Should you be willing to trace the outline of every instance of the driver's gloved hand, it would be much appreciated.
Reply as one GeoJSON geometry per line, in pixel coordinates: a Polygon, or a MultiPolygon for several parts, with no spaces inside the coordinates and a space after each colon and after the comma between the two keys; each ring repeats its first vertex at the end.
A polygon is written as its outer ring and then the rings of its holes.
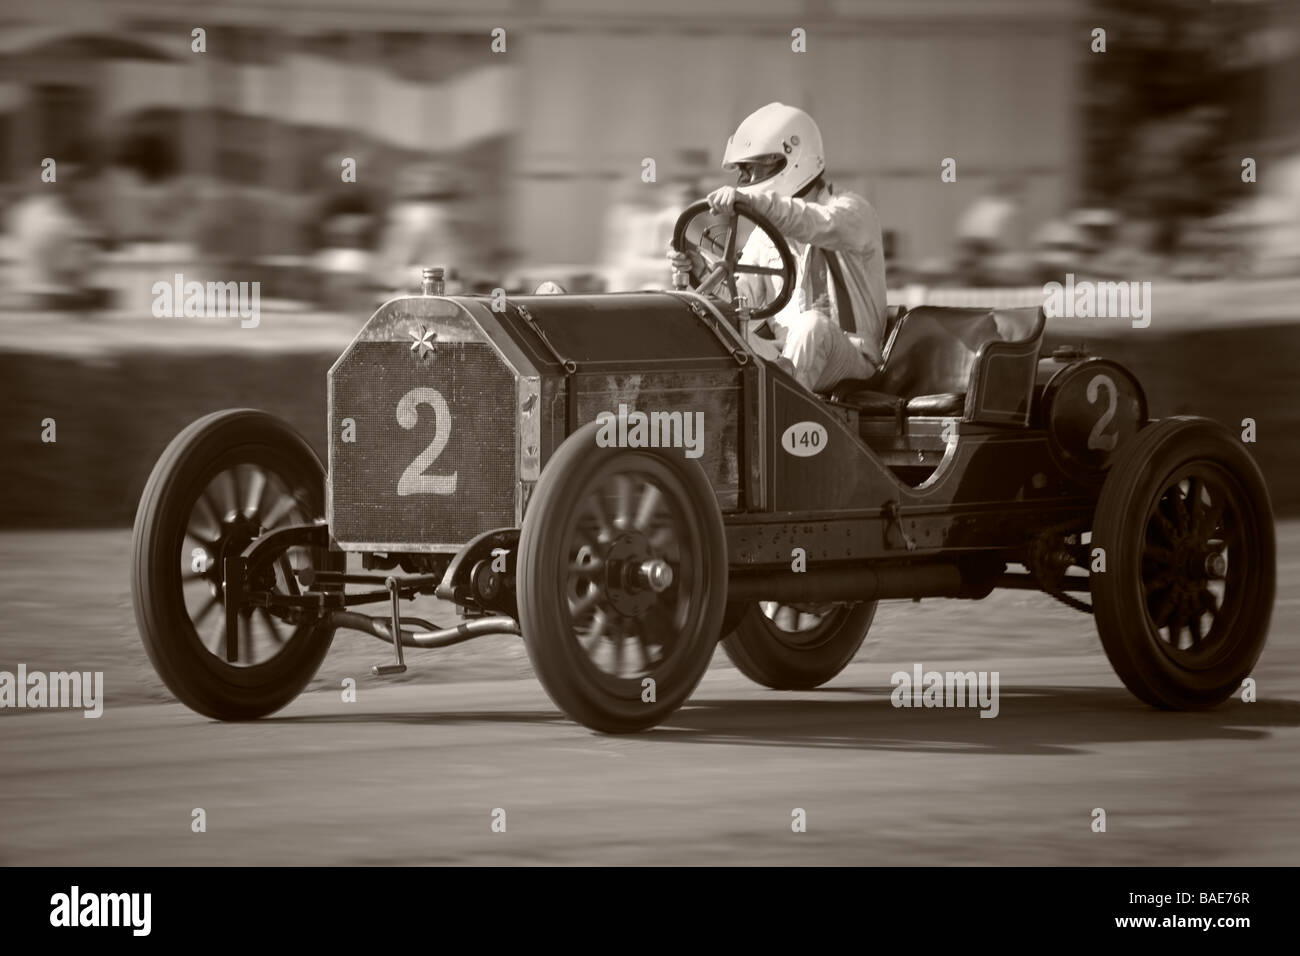
{"type": "Polygon", "coordinates": [[[670,248],[667,253],[673,270],[685,272],[698,278],[703,276],[707,270],[704,258],[698,251],[680,252],[670,248]]]}
{"type": "Polygon", "coordinates": [[[716,215],[729,214],[733,211],[735,200],[740,196],[735,186],[722,186],[709,193],[707,199],[711,212],[716,215]]]}

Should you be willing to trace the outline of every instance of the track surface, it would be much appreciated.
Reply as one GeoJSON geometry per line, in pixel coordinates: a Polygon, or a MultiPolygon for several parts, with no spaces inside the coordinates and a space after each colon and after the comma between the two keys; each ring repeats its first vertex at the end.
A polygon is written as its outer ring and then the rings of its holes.
{"type": "Polygon", "coordinates": [[[1,669],[97,666],[108,659],[108,705],[99,721],[71,712],[0,712],[0,864],[434,864],[439,863],[1300,864],[1300,599],[1300,524],[1279,527],[1279,594],[1270,644],[1257,670],[1259,703],[1234,700],[1209,713],[1171,714],[1148,709],[1126,694],[1090,636],[1091,621],[1034,594],[1000,593],[985,601],[882,605],[870,648],[831,685],[814,693],[780,694],[756,688],[719,659],[687,707],[662,728],[636,737],[600,737],[562,718],[527,671],[518,644],[495,638],[457,648],[461,657],[414,653],[409,662],[445,683],[384,684],[357,669],[384,656],[379,642],[336,645],[312,691],[272,718],[249,724],[213,723],[159,697],[132,632],[121,567],[93,560],[125,549],[120,532],[0,535],[1,669]],[[975,710],[897,710],[889,704],[890,675],[919,661],[928,669],[997,670],[1001,679],[1001,713],[981,720],[975,710]],[[342,703],[338,681],[349,674],[358,678],[358,702],[342,703]],[[791,832],[792,809],[806,810],[807,833],[791,832]],[[1107,833],[1089,828],[1096,806],[1107,811],[1107,833]],[[191,811],[206,810],[207,832],[191,832],[191,811]],[[506,811],[506,832],[491,830],[495,808],[506,811]]]}

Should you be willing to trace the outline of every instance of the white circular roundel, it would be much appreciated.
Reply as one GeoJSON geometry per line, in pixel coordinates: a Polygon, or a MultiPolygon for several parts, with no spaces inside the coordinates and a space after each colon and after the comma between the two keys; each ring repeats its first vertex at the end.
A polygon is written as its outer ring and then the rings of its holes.
{"type": "Polygon", "coordinates": [[[789,454],[799,457],[812,457],[826,448],[828,441],[828,434],[824,426],[816,422],[806,421],[795,423],[784,431],[781,441],[781,448],[789,454]]]}

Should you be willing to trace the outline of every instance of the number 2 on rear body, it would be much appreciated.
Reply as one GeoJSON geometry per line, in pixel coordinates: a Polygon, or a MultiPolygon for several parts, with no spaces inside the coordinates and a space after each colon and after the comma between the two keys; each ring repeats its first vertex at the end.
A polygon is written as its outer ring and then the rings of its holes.
{"type": "Polygon", "coordinates": [[[423,473],[443,452],[450,438],[451,416],[448,404],[438,390],[428,387],[417,387],[407,392],[398,402],[395,418],[403,429],[413,429],[417,423],[419,414],[417,407],[422,404],[430,406],[434,414],[434,436],[432,441],[416,459],[403,471],[397,486],[397,495],[404,496],[423,494],[449,495],[455,493],[457,482],[457,472],[447,475],[428,475],[423,473]]]}
{"type": "Polygon", "coordinates": [[[1090,404],[1097,404],[1099,392],[1103,387],[1106,391],[1108,404],[1089,434],[1087,444],[1089,450],[1111,451],[1116,447],[1117,435],[1104,435],[1103,433],[1112,420],[1117,409],[1117,388],[1115,382],[1108,375],[1100,374],[1090,379],[1085,393],[1090,404]]]}

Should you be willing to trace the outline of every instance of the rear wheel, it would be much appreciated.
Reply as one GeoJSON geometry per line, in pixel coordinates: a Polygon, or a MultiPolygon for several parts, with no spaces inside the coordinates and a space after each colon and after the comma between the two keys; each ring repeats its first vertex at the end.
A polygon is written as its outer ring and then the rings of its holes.
{"type": "Polygon", "coordinates": [[[546,692],[567,715],[593,729],[614,734],[645,729],[663,721],[688,699],[710,662],[722,621],[727,581],[726,546],[721,515],[712,489],[699,465],[670,450],[601,448],[595,444],[596,424],[578,430],[560,447],[540,478],[522,526],[517,567],[519,619],[529,657],[546,692]]]}
{"type": "MultiPolygon", "coordinates": [[[[292,428],[263,411],[228,410],[201,418],[178,435],[159,458],[142,494],[133,534],[132,588],[137,624],[146,650],[161,679],[179,700],[202,715],[225,720],[253,719],[276,711],[294,699],[315,674],[330,645],[333,630],[311,623],[292,624],[264,607],[241,609],[237,641],[227,643],[222,570],[225,556],[239,553],[265,531],[287,524],[309,523],[324,514],[324,469],[311,447],[292,428]]],[[[342,568],[342,556],[318,548],[290,547],[253,586],[260,590],[299,593],[296,570],[342,568]]]]}
{"type": "Polygon", "coordinates": [[[1275,543],[1273,519],[1266,486],[1255,462],[1231,433],[1216,423],[1194,417],[1158,421],[1140,432],[1112,468],[1102,489],[1094,522],[1092,548],[1104,547],[1107,570],[1090,575],[1095,617],[1102,644],[1118,676],[1137,697],[1151,705],[1173,709],[1206,708],[1231,696],[1254,666],[1266,641],[1275,588],[1275,543]]]}
{"type": "Polygon", "coordinates": [[[774,602],[751,603],[739,617],[734,630],[722,641],[724,650],[737,669],[757,683],[779,690],[799,690],[817,687],[838,675],[853,658],[865,639],[874,618],[876,601],[808,605],[785,605],[774,602]]]}

